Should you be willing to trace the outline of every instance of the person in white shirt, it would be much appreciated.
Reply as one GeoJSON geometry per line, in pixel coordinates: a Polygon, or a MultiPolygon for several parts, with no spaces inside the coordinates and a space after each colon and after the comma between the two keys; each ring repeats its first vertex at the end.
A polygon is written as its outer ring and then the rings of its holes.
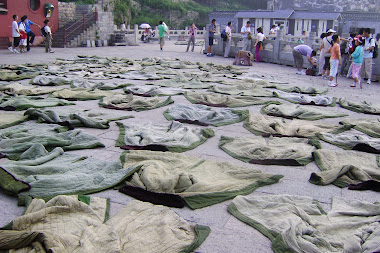
{"type": "Polygon", "coordinates": [[[44,27],[45,33],[46,31],[46,35],[45,52],[48,53],[53,53],[55,52],[51,50],[52,45],[52,41],[53,37],[52,36],[51,29],[48,25],[49,21],[47,18],[44,22],[45,26],[44,27]]]}
{"type": "Polygon", "coordinates": [[[231,43],[232,29],[232,22],[230,21],[227,26],[226,25],[225,32],[227,37],[225,50],[224,57],[227,58],[228,58],[230,50],[231,43]]]}
{"type": "Polygon", "coordinates": [[[241,29],[241,33],[243,37],[243,44],[242,49],[243,51],[247,51],[249,47],[249,43],[251,38],[252,40],[251,34],[252,34],[250,26],[251,26],[251,22],[249,21],[248,20],[245,27],[244,25],[241,29]]]}
{"type": "Polygon", "coordinates": [[[260,62],[261,60],[260,54],[259,53],[261,49],[262,51],[263,44],[263,40],[267,39],[266,38],[265,35],[264,35],[261,27],[259,27],[258,29],[257,27],[257,32],[255,46],[256,62],[260,62]]]}
{"type": "Polygon", "coordinates": [[[367,84],[371,84],[372,70],[372,64],[373,52],[375,45],[375,39],[373,39],[370,35],[370,28],[365,28],[363,32],[364,44],[363,61],[360,72],[361,72],[361,77],[364,78],[368,78],[367,83],[367,84]]]}
{"type": "Polygon", "coordinates": [[[13,41],[12,46],[8,48],[11,52],[16,53],[20,53],[15,49],[19,46],[20,38],[20,34],[17,21],[18,17],[16,14],[14,15],[13,16],[12,29],[12,33],[13,41]]]}

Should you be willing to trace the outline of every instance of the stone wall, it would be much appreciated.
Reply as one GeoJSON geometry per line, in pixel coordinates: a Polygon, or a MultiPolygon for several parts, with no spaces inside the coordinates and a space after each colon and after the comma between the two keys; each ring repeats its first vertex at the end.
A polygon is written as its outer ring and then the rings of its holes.
{"type": "Polygon", "coordinates": [[[72,2],[58,2],[59,18],[59,28],[61,28],[65,26],[66,24],[75,20],[76,4],[72,2]]]}

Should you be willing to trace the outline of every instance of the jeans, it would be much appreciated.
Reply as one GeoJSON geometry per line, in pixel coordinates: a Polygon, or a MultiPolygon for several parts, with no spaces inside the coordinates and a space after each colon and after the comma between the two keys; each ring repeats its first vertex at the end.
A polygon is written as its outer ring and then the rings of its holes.
{"type": "Polygon", "coordinates": [[[30,49],[30,44],[33,44],[35,38],[35,34],[31,31],[30,30],[27,34],[27,51],[31,50],[30,49]]]}
{"type": "Polygon", "coordinates": [[[191,42],[192,44],[192,53],[194,51],[195,41],[195,37],[190,37],[188,43],[186,52],[188,52],[191,42]]]}
{"type": "Polygon", "coordinates": [[[225,41],[226,45],[224,55],[225,58],[226,56],[226,59],[229,55],[231,43],[231,39],[227,39],[227,41],[225,41]]]}

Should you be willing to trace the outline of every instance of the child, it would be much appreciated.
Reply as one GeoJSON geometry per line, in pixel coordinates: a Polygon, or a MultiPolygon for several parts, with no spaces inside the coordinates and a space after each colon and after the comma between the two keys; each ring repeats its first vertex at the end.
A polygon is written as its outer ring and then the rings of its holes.
{"type": "Polygon", "coordinates": [[[341,59],[340,44],[339,46],[340,39],[338,35],[333,35],[332,38],[333,45],[329,50],[328,52],[331,53],[330,64],[330,74],[329,79],[328,86],[332,87],[336,87],[338,85],[337,81],[337,77],[338,69],[339,65],[341,65],[341,59]],[[333,81],[334,79],[335,76],[336,82],[333,81]]]}
{"type": "Polygon", "coordinates": [[[45,52],[48,53],[54,53],[54,51],[51,51],[52,41],[53,38],[52,37],[51,29],[48,25],[49,21],[47,18],[44,22],[45,26],[43,28],[45,31],[46,35],[45,48],[45,52]]]}
{"type": "Polygon", "coordinates": [[[24,15],[21,19],[21,23],[19,24],[20,40],[19,46],[20,52],[21,53],[26,52],[27,40],[26,26],[25,25],[26,18],[24,15]]]}
{"type": "Polygon", "coordinates": [[[355,49],[354,53],[352,53],[352,61],[353,59],[352,66],[352,76],[354,80],[354,83],[350,85],[355,88],[358,83],[360,86],[361,89],[362,87],[362,85],[360,80],[359,79],[359,71],[360,71],[363,60],[363,42],[364,42],[361,37],[355,37],[354,39],[356,48],[355,49]]]}

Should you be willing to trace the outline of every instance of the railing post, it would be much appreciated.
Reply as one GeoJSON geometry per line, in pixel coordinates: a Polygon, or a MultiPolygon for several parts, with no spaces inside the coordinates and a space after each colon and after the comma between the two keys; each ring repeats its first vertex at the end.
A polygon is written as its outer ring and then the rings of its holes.
{"type": "Polygon", "coordinates": [[[85,30],[85,15],[83,15],[83,33],[85,30]]]}
{"type": "Polygon", "coordinates": [[[63,40],[64,48],[66,44],[66,29],[64,29],[64,33],[63,40]]]}

